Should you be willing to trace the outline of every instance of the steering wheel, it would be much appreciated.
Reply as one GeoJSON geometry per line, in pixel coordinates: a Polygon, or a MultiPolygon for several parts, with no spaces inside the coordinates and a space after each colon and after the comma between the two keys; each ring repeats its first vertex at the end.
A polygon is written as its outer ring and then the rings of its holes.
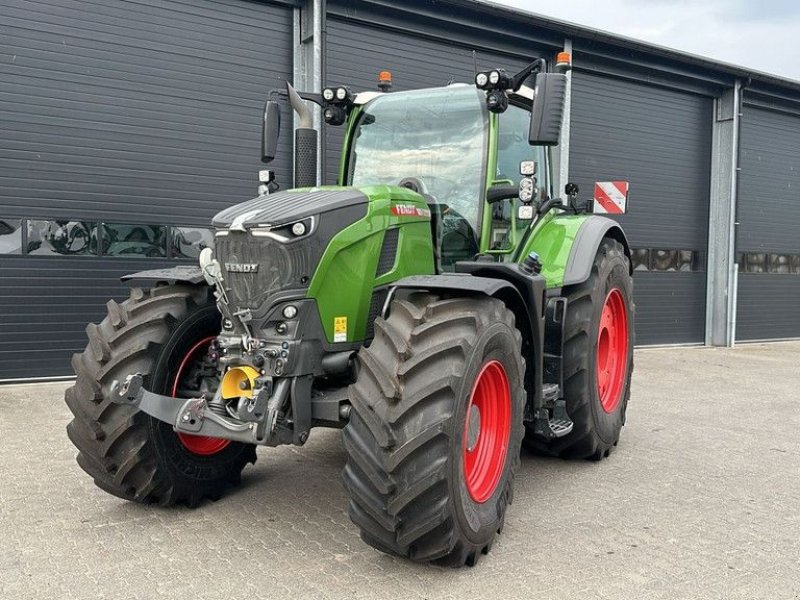
{"type": "MultiPolygon", "coordinates": [[[[468,260],[478,253],[478,246],[475,233],[468,220],[451,206],[438,201],[438,199],[429,193],[428,188],[424,180],[416,177],[405,177],[397,185],[413,190],[423,196],[431,208],[440,226],[435,229],[440,230],[441,239],[440,243],[443,266],[450,266],[459,260],[468,260]]],[[[431,179],[437,182],[445,183],[450,186],[448,192],[457,189],[457,184],[449,179],[435,176],[428,176],[423,179],[431,179]]]]}

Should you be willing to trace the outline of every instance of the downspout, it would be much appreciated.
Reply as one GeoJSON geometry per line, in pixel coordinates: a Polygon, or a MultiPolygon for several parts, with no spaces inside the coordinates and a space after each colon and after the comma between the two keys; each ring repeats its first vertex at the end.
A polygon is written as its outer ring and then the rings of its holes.
{"type": "Polygon", "coordinates": [[[736,260],[736,249],[738,245],[738,209],[739,205],[738,188],[738,179],[740,168],[741,150],[740,137],[741,121],[743,106],[743,92],[749,83],[749,79],[744,85],[741,80],[737,79],[734,85],[734,102],[735,106],[733,136],[733,165],[731,181],[732,212],[729,226],[730,226],[729,238],[731,241],[729,249],[729,255],[730,275],[728,279],[728,325],[727,329],[728,337],[726,341],[728,347],[735,347],[738,303],[738,264],[736,260]]]}

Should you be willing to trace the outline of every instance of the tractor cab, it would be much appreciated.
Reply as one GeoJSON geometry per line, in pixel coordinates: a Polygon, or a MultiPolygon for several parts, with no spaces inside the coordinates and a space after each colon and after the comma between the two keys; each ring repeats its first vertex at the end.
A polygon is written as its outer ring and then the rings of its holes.
{"type": "Polygon", "coordinates": [[[344,154],[340,185],[357,187],[375,184],[386,184],[406,187],[422,195],[430,206],[435,242],[441,256],[441,270],[453,270],[455,262],[470,259],[478,254],[494,254],[500,259],[512,255],[532,217],[519,219],[519,208],[526,206],[517,192],[524,177],[519,166],[525,162],[536,174],[528,177],[533,193],[530,202],[544,201],[550,194],[548,151],[544,146],[531,146],[524,133],[530,122],[533,91],[527,88],[511,95],[507,109],[501,113],[489,112],[484,92],[466,84],[458,84],[445,87],[386,94],[364,94],[356,97],[353,124],[344,154]],[[514,188],[501,199],[493,199],[492,192],[514,188]]]}

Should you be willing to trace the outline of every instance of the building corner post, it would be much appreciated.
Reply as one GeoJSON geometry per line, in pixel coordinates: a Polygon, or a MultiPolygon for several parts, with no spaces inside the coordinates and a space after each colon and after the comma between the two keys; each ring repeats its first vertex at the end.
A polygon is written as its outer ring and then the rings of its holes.
{"type": "Polygon", "coordinates": [[[741,113],[741,81],[735,80],[732,86],[724,90],[714,101],[712,129],[710,206],[709,217],[705,345],[733,347],[735,342],[737,275],[738,266],[735,261],[735,230],[738,164],[739,136],[741,113]]]}
{"type": "MultiPolygon", "coordinates": [[[[560,135],[559,144],[553,158],[554,166],[554,180],[556,184],[556,188],[553,192],[555,197],[559,197],[563,193],[565,187],[569,180],[569,160],[570,140],[571,118],[571,103],[572,69],[566,72],[567,82],[563,121],[560,135]]],[[[573,48],[572,40],[565,37],[563,51],[572,54],[573,48]]]]}
{"type": "MultiPolygon", "coordinates": [[[[293,30],[293,86],[300,91],[320,93],[322,89],[324,66],[323,62],[324,52],[324,37],[326,13],[326,0],[304,0],[294,9],[293,30]]],[[[317,181],[323,184],[325,139],[321,116],[321,109],[313,103],[312,108],[314,120],[314,127],[319,133],[317,159],[317,181]]],[[[298,125],[295,115],[294,128],[298,125]]]]}

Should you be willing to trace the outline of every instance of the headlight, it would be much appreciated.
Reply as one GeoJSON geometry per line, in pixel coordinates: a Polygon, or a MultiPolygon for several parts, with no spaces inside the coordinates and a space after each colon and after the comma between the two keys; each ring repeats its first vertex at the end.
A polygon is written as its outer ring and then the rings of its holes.
{"type": "Polygon", "coordinates": [[[475,78],[476,85],[480,88],[484,88],[488,83],[488,75],[485,73],[478,73],[475,78]]]}
{"type": "Polygon", "coordinates": [[[336,96],[337,100],[342,101],[346,99],[348,94],[347,89],[345,88],[338,88],[336,92],[336,96]]]}
{"type": "Polygon", "coordinates": [[[496,85],[499,83],[500,77],[500,73],[497,71],[492,71],[489,75],[489,81],[492,85],[496,85]]]}
{"type": "Polygon", "coordinates": [[[333,89],[327,88],[323,90],[322,95],[324,100],[328,101],[332,101],[334,98],[335,94],[333,89]]]}
{"type": "Polygon", "coordinates": [[[520,181],[519,194],[519,199],[524,203],[528,203],[533,199],[534,191],[534,183],[532,179],[528,178],[524,178],[520,181]]]}

